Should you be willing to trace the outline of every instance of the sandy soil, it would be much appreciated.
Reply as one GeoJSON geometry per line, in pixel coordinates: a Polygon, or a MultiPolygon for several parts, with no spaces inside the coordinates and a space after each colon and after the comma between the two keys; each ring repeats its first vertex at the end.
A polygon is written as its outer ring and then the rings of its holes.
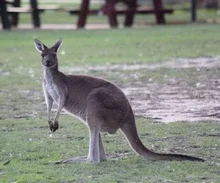
{"type": "MultiPolygon", "coordinates": [[[[136,116],[139,116],[154,119],[155,121],[166,122],[164,123],[179,121],[192,121],[210,120],[219,122],[220,120],[220,57],[215,57],[211,58],[179,59],[160,64],[142,64],[120,65],[106,65],[91,67],[92,66],[85,67],[69,68],[61,67],[61,70],[67,73],[81,73],[85,74],[98,73],[105,73],[110,70],[110,75],[116,73],[122,73],[122,78],[127,77],[125,72],[130,70],[133,73],[138,73],[142,71],[154,70],[161,74],[157,69],[168,68],[170,72],[174,69],[192,69],[196,72],[192,82],[190,77],[188,78],[182,78],[168,77],[166,82],[159,82],[156,80],[149,78],[147,82],[142,82],[138,78],[136,83],[131,82],[125,85],[118,83],[130,101],[132,107],[136,116]],[[203,71],[207,69],[207,73],[203,71]]],[[[13,118],[26,118],[37,115],[46,116],[46,106],[43,97],[42,91],[24,90],[16,91],[16,94],[20,96],[16,98],[10,92],[4,91],[0,91],[2,98],[7,98],[7,105],[2,105],[0,108],[2,112],[0,119],[13,118]]]]}
{"type": "MultiPolygon", "coordinates": [[[[175,78],[170,78],[168,82],[164,83],[160,83],[149,80],[149,82],[147,83],[132,84],[128,87],[123,88],[123,90],[130,101],[133,109],[136,116],[140,116],[148,118],[152,118],[158,121],[163,122],[188,121],[212,120],[219,121],[220,119],[220,78],[213,76],[200,75],[197,79],[200,81],[193,85],[189,85],[189,81],[183,79],[179,80],[175,78]]],[[[220,69],[220,57],[210,57],[208,58],[184,59],[179,59],[160,64],[146,64],[124,65],[108,65],[83,68],[76,68],[70,71],[72,72],[76,71],[80,72],[88,70],[96,71],[115,70],[120,71],[145,69],[152,70],[163,68],[179,69],[180,68],[184,69],[195,68],[199,74],[200,69],[209,69],[211,73],[212,69],[220,69]]]]}
{"type": "MultiPolygon", "coordinates": [[[[169,83],[160,83],[150,82],[147,84],[123,89],[125,93],[129,98],[134,111],[136,116],[143,116],[148,118],[152,118],[162,122],[187,121],[212,120],[220,121],[220,78],[213,77],[213,78],[203,80],[201,77],[201,82],[197,82],[194,86],[188,86],[187,81],[181,80],[170,79],[169,83]]],[[[220,68],[220,58],[200,58],[196,59],[181,59],[171,62],[159,65],[152,65],[148,68],[155,69],[160,67],[177,68],[190,68],[195,67],[199,72],[199,69],[204,67],[210,69],[215,68],[220,68]]]]}

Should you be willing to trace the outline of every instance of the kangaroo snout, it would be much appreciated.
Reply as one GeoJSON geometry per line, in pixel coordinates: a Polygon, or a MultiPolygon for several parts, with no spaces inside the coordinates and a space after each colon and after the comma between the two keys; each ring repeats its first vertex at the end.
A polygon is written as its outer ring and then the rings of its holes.
{"type": "Polygon", "coordinates": [[[50,60],[46,60],[45,63],[45,65],[49,67],[50,65],[51,67],[51,61],[50,60]]]}
{"type": "Polygon", "coordinates": [[[44,66],[47,67],[52,67],[56,65],[56,62],[52,61],[54,60],[49,59],[48,60],[44,60],[43,63],[44,66]]]}

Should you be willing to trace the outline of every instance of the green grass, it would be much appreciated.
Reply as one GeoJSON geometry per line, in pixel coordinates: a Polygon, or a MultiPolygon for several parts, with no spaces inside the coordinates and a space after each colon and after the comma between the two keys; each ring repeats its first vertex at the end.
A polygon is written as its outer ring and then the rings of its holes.
{"type": "Polygon", "coordinates": [[[31,31],[23,31],[1,32],[0,38],[1,42],[1,60],[9,62],[13,59],[19,60],[17,62],[27,65],[38,63],[37,53],[33,51],[33,39],[37,37],[45,42],[49,46],[53,44],[59,37],[63,37],[63,47],[60,49],[66,53],[60,56],[64,63],[75,64],[99,64],[108,62],[112,63],[121,62],[125,63],[163,61],[179,57],[189,57],[210,56],[217,55],[219,50],[218,46],[219,38],[218,34],[219,26],[218,24],[215,25],[199,25],[177,26],[164,26],[166,27],[159,26],[140,29],[99,30],[87,31],[72,31],[68,30],[64,31],[41,31],[37,30],[31,31]],[[27,62],[23,53],[28,52],[33,59],[27,62]],[[7,51],[14,52],[10,57],[7,51]],[[16,58],[12,57],[16,54],[16,58]]]}
{"type": "Polygon", "coordinates": [[[63,37],[63,44],[59,52],[59,56],[61,68],[64,67],[74,67],[78,65],[90,65],[112,63],[150,63],[166,61],[181,57],[193,57],[214,56],[219,55],[219,41],[220,43],[219,31],[220,25],[216,24],[217,25],[199,25],[177,26],[159,26],[140,29],[99,30],[87,31],[72,31],[68,30],[62,31],[55,30],[45,31],[38,30],[26,31],[28,30],[5,32],[1,32],[0,37],[0,51],[1,49],[0,59],[1,73],[2,77],[1,81],[3,88],[15,88],[19,87],[26,88],[35,87],[33,88],[39,87],[41,71],[40,54],[34,49],[33,39],[37,38],[43,41],[46,45],[51,46],[59,37],[63,37]]]}
{"type": "MultiPolygon", "coordinates": [[[[194,162],[169,162],[161,161],[155,162],[143,160],[132,151],[121,133],[113,135],[104,134],[103,137],[106,150],[109,154],[120,153],[118,154],[128,153],[128,157],[118,160],[109,160],[100,164],[81,163],[68,165],[55,165],[49,162],[76,156],[86,155],[88,150],[88,132],[85,126],[76,119],[70,116],[62,115],[60,120],[61,128],[55,133],[51,134],[46,122],[45,105],[41,88],[41,79],[42,71],[39,53],[34,49],[33,39],[38,38],[48,45],[52,45],[61,35],[63,39],[63,44],[59,52],[60,66],[61,70],[66,70],[66,68],[83,67],[87,65],[100,65],[108,63],[128,64],[139,63],[150,63],[165,62],[180,57],[191,57],[214,56],[219,55],[219,31],[220,25],[190,25],[186,26],[158,26],[141,29],[133,29],[78,31],[51,31],[37,30],[1,32],[0,37],[0,74],[1,78],[0,103],[0,182],[15,182],[19,183],[38,182],[52,183],[57,182],[175,182],[218,182],[220,178],[219,165],[220,167],[219,140],[219,123],[204,121],[196,123],[181,122],[168,124],[158,123],[147,119],[137,118],[137,125],[140,136],[146,146],[159,152],[173,152],[199,156],[208,160],[204,163],[194,162]]],[[[176,77],[180,78],[184,77],[187,82],[196,82],[197,72],[191,69],[185,70],[160,69],[156,71],[148,71],[144,70],[128,71],[121,73],[110,71],[89,72],[89,74],[109,79],[120,85],[133,84],[138,81],[145,82],[152,76],[157,82],[166,82],[162,76],[166,74],[168,78],[176,77]],[[140,72],[141,78],[133,78],[134,74],[140,72]]],[[[218,69],[203,71],[210,75],[219,76],[218,69]]]]}
{"type": "Polygon", "coordinates": [[[178,153],[190,154],[203,157],[208,160],[204,163],[194,162],[173,162],[157,161],[159,162],[146,161],[135,155],[129,147],[124,137],[119,133],[113,136],[107,135],[103,137],[107,153],[118,153],[129,152],[128,157],[117,161],[113,160],[109,160],[100,164],[79,163],[68,165],[55,165],[49,162],[74,156],[86,155],[88,148],[88,136],[86,127],[78,121],[71,117],[62,116],[60,120],[62,124],[60,130],[51,135],[47,126],[45,119],[34,118],[26,120],[22,119],[1,121],[1,132],[0,136],[1,140],[0,145],[1,149],[0,166],[0,182],[85,182],[164,182],[168,181],[175,182],[200,182],[204,180],[207,182],[218,182],[220,177],[219,170],[219,152],[218,148],[220,145],[219,136],[213,136],[219,133],[219,125],[212,123],[195,123],[191,124],[185,123],[174,123],[168,124],[154,123],[148,120],[140,119],[137,122],[140,135],[144,143],[150,148],[156,149],[158,151],[170,151],[175,148],[178,153]],[[9,160],[10,164],[2,165],[9,160]]]}

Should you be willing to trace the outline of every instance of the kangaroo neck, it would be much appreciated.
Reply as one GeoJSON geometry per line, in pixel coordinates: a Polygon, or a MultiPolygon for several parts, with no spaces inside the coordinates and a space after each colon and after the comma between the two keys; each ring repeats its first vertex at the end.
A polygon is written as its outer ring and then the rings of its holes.
{"type": "Polygon", "coordinates": [[[56,66],[48,67],[44,67],[44,77],[47,78],[53,79],[57,77],[59,72],[58,67],[58,65],[54,65],[56,66]]]}

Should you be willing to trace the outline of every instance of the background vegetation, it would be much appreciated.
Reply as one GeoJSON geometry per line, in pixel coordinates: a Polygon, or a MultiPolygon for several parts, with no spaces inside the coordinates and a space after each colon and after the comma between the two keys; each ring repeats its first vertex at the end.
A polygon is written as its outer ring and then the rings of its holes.
{"type": "MultiPolygon", "coordinates": [[[[164,124],[148,119],[137,117],[137,125],[140,136],[146,146],[159,152],[174,152],[199,156],[207,160],[203,163],[199,162],[185,162],[145,161],[133,153],[122,134],[110,135],[104,133],[103,138],[107,153],[111,155],[119,154],[123,157],[96,164],[82,163],[67,165],[55,165],[49,162],[74,156],[86,155],[88,150],[88,133],[86,127],[75,118],[65,115],[60,116],[61,128],[55,133],[50,132],[46,122],[45,105],[41,88],[41,82],[42,70],[40,60],[40,55],[36,51],[33,44],[33,39],[38,38],[48,45],[52,45],[58,37],[63,37],[63,45],[59,51],[60,69],[66,73],[75,68],[75,73],[85,73],[77,70],[78,66],[85,67],[94,65],[117,64],[153,63],[164,62],[181,57],[210,57],[219,55],[219,31],[220,25],[187,25],[183,26],[157,26],[140,29],[98,30],[89,31],[51,30],[20,30],[0,33],[0,74],[1,78],[0,103],[0,182],[14,182],[18,183],[31,182],[105,182],[218,182],[220,178],[220,157],[219,150],[220,144],[219,135],[220,127],[218,122],[204,121],[190,123],[186,121],[164,124]]],[[[90,70],[87,74],[109,79],[121,86],[128,82],[132,83],[132,76],[128,74],[121,78],[115,77],[107,71],[97,72],[90,70]]],[[[144,74],[145,78],[151,77],[160,78],[160,70],[144,74]]],[[[177,76],[179,73],[171,69],[166,71],[177,76]]]]}

